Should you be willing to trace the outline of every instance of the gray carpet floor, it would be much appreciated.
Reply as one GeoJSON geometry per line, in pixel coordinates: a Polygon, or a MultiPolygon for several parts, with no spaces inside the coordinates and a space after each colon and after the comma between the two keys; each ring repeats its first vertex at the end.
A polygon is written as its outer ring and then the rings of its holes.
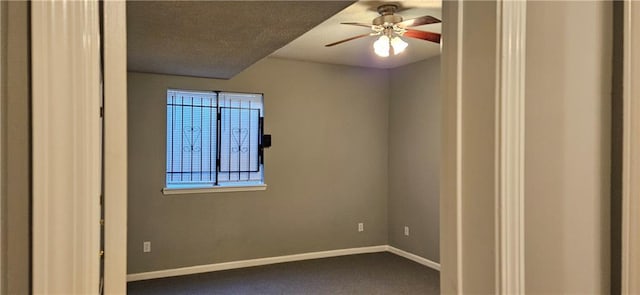
{"type": "Polygon", "coordinates": [[[439,294],[439,272],[391,253],[383,252],[379,253],[352,255],[285,263],[215,272],[133,282],[128,283],[128,294],[152,294],[156,295],[171,294],[439,294]]]}

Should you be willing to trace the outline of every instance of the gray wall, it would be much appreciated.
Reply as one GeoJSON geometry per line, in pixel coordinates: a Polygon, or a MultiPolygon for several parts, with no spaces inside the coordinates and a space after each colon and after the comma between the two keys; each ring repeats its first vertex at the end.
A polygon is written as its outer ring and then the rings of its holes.
{"type": "Polygon", "coordinates": [[[29,87],[29,67],[28,56],[29,52],[28,27],[28,3],[20,1],[2,2],[2,54],[2,112],[0,126],[2,126],[2,161],[0,161],[2,176],[2,189],[0,193],[2,200],[1,222],[4,232],[0,238],[2,254],[2,264],[1,275],[0,294],[28,294],[30,289],[29,281],[30,273],[30,229],[29,225],[30,219],[29,211],[30,201],[30,161],[29,102],[30,98],[29,87]]]}
{"type": "Polygon", "coordinates": [[[387,71],[274,59],[264,59],[230,80],[220,80],[134,73],[128,73],[129,150],[128,227],[128,274],[179,267],[334,249],[387,244],[388,118],[389,77],[387,71]],[[165,157],[165,112],[166,90],[170,88],[261,92],[265,94],[265,132],[273,134],[273,147],[265,152],[265,181],[269,187],[266,191],[165,196],[160,191],[164,185],[165,157]],[[142,241],[152,241],[152,253],[142,253],[142,241]],[[357,222],[365,222],[365,232],[357,233],[357,222]]]}
{"type": "MultiPolygon", "coordinates": [[[[458,138],[457,133],[459,126],[458,116],[459,104],[458,99],[453,99],[459,96],[459,79],[458,55],[462,53],[459,48],[462,35],[458,33],[458,29],[462,30],[461,23],[454,21],[447,21],[442,24],[442,34],[446,36],[448,41],[442,43],[441,66],[441,89],[443,98],[441,102],[442,115],[440,174],[440,225],[441,229],[440,234],[440,289],[441,294],[458,294],[462,292],[458,278],[458,274],[462,269],[462,261],[458,254],[460,220],[457,216],[459,201],[457,197],[459,184],[457,168],[458,164],[458,138]]],[[[455,20],[459,18],[458,13],[466,3],[471,2],[446,1],[442,2],[442,19],[455,20]]]]}
{"type": "Polygon", "coordinates": [[[526,292],[532,294],[607,294],[610,290],[610,210],[610,171],[612,20],[612,2],[581,2],[529,2],[527,8],[526,149],[525,210],[526,292]]]}
{"type": "MultiPolygon", "coordinates": [[[[462,222],[461,227],[462,259],[462,292],[466,294],[495,294],[495,212],[495,143],[495,108],[496,86],[495,82],[496,72],[496,1],[470,1],[464,3],[464,19],[462,60],[461,79],[461,143],[462,147],[461,164],[461,195],[462,222]]],[[[443,214],[456,212],[443,210],[443,214]]],[[[443,148],[456,148],[454,145],[443,148]]]]}
{"type": "Polygon", "coordinates": [[[390,245],[439,263],[439,201],[441,122],[440,57],[434,57],[426,60],[390,70],[389,125],[389,241],[390,245]],[[409,236],[404,236],[404,225],[410,228],[409,236]]]}

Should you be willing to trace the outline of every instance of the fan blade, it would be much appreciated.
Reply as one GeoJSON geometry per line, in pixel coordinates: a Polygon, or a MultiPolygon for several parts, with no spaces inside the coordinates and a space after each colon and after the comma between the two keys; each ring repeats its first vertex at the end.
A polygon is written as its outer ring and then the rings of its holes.
{"type": "Polygon", "coordinates": [[[430,32],[411,29],[407,29],[407,30],[402,36],[420,39],[429,41],[437,43],[440,43],[441,35],[442,34],[430,32]]]}
{"type": "Polygon", "coordinates": [[[370,28],[373,26],[370,24],[363,23],[351,22],[342,22],[344,23],[340,23],[346,25],[351,25],[365,27],[370,28]]]}
{"type": "Polygon", "coordinates": [[[366,37],[371,35],[368,33],[366,34],[364,34],[356,36],[339,41],[325,45],[325,47],[329,47],[343,43],[349,41],[356,39],[366,37]]]}
{"type": "Polygon", "coordinates": [[[402,22],[397,23],[397,25],[404,28],[409,27],[424,25],[429,24],[438,23],[442,22],[440,20],[431,16],[423,16],[416,18],[402,21],[402,22]]]}

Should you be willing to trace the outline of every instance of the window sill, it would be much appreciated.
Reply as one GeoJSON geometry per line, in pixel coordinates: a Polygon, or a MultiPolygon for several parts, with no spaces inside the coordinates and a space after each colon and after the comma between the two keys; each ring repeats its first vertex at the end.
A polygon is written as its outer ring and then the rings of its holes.
{"type": "Polygon", "coordinates": [[[161,192],[165,195],[187,194],[210,193],[238,192],[253,191],[262,191],[266,190],[267,186],[266,184],[260,184],[258,185],[230,186],[223,186],[200,188],[163,188],[161,192]]]}

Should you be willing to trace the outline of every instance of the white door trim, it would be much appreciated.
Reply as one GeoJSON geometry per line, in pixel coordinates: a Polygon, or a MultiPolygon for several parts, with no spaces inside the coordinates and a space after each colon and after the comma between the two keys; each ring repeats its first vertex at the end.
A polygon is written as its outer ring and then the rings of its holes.
{"type": "Polygon", "coordinates": [[[640,39],[638,35],[640,31],[640,4],[632,0],[626,0],[624,10],[624,39],[623,100],[623,167],[622,182],[623,186],[622,207],[622,294],[640,294],[640,233],[640,194],[640,145],[640,86],[637,82],[640,77],[640,39]]]}
{"type": "Polygon", "coordinates": [[[463,294],[462,217],[462,80],[463,36],[464,4],[460,1],[444,1],[442,15],[444,21],[442,25],[442,62],[441,71],[443,93],[442,110],[442,162],[440,175],[440,261],[441,265],[440,288],[442,293],[463,294]]]}
{"type": "Polygon", "coordinates": [[[104,284],[105,294],[126,294],[127,227],[127,66],[126,43],[126,3],[122,1],[104,1],[103,17],[104,87],[104,159],[105,239],[104,284]]]}
{"type": "MultiPolygon", "coordinates": [[[[524,279],[524,117],[525,113],[524,92],[526,21],[526,1],[497,0],[496,33],[496,94],[495,107],[496,121],[495,163],[496,183],[495,210],[496,262],[494,268],[496,280],[495,285],[497,294],[524,294],[524,279]]],[[[463,189],[462,169],[463,165],[462,148],[464,144],[462,136],[462,128],[464,117],[462,106],[464,95],[462,88],[464,82],[462,74],[464,37],[465,28],[464,23],[465,15],[464,11],[465,1],[444,1],[443,6],[443,80],[444,97],[443,104],[443,155],[441,193],[441,291],[454,294],[465,294],[463,250],[464,240],[462,193],[463,189]]]]}
{"type": "Polygon", "coordinates": [[[31,3],[32,53],[32,73],[33,213],[32,254],[33,294],[96,294],[99,287],[100,213],[99,200],[101,183],[100,132],[100,62],[99,7],[97,1],[35,1],[31,3]]]}
{"type": "Polygon", "coordinates": [[[496,294],[525,294],[524,277],[524,205],[525,111],[526,7],[527,1],[499,0],[497,4],[497,47],[496,108],[496,242],[497,251],[496,260],[496,294]]]}

